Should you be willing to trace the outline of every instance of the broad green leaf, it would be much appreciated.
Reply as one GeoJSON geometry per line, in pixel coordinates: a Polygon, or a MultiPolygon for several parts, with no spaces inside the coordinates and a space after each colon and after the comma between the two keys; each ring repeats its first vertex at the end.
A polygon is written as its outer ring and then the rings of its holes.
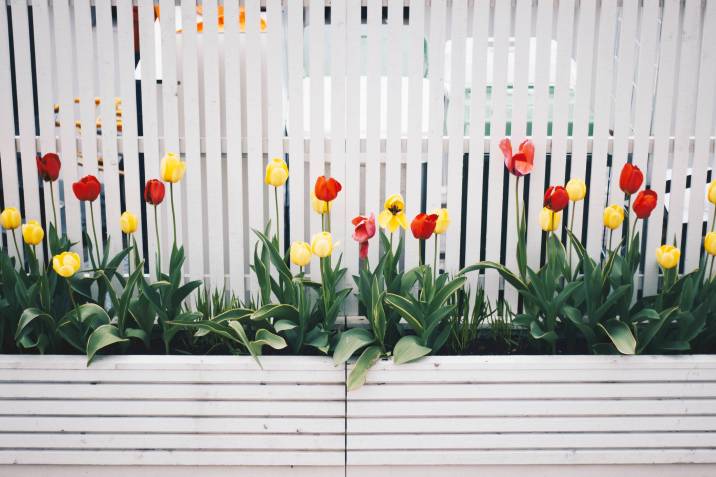
{"type": "Polygon", "coordinates": [[[228,321],[234,320],[238,320],[251,315],[254,311],[254,310],[242,308],[236,308],[234,309],[230,309],[215,316],[210,320],[216,323],[222,323],[228,321]]]}
{"type": "Polygon", "coordinates": [[[129,340],[120,336],[119,331],[114,325],[105,324],[99,327],[89,337],[86,350],[87,356],[87,365],[89,365],[98,351],[115,343],[128,342],[129,340]]]}
{"type": "Polygon", "coordinates": [[[606,334],[620,353],[630,355],[636,354],[636,341],[628,324],[612,318],[603,324],[599,323],[598,325],[606,334]]]}
{"type": "Polygon", "coordinates": [[[252,346],[258,346],[259,351],[262,345],[266,345],[274,349],[281,349],[286,348],[287,344],[284,338],[269,331],[265,329],[260,329],[256,332],[255,339],[251,343],[252,346]]]}
{"type": "Polygon", "coordinates": [[[402,337],[396,344],[393,351],[393,360],[395,364],[403,364],[417,359],[429,354],[432,350],[429,348],[421,345],[417,337],[412,335],[402,337]]]}
{"type": "Polygon", "coordinates": [[[239,337],[239,341],[245,346],[251,355],[257,363],[261,369],[264,369],[259,359],[255,349],[252,345],[243,327],[239,321],[229,321],[228,325],[235,333],[239,337]]]}
{"type": "Polygon", "coordinates": [[[550,343],[554,343],[558,339],[558,335],[553,331],[544,331],[537,321],[533,320],[530,324],[530,332],[531,336],[535,339],[542,339],[550,343]]]}
{"type": "Polygon", "coordinates": [[[45,326],[48,330],[54,330],[54,320],[50,315],[37,308],[29,308],[24,310],[19,320],[15,336],[16,341],[22,335],[28,326],[38,324],[41,326],[45,326]]]}
{"type": "Polygon", "coordinates": [[[424,329],[420,320],[421,318],[419,309],[409,300],[401,296],[390,293],[385,294],[385,300],[388,305],[392,307],[404,318],[417,334],[422,334],[424,329]]]}
{"type": "Polygon", "coordinates": [[[268,320],[269,318],[286,319],[293,321],[298,321],[298,310],[293,305],[285,304],[270,304],[263,306],[251,314],[251,320],[268,320]]]}
{"type": "Polygon", "coordinates": [[[382,352],[379,346],[370,346],[363,351],[348,376],[346,385],[349,392],[358,389],[365,383],[367,372],[378,360],[381,356],[382,352]]]}
{"type": "Polygon", "coordinates": [[[340,364],[346,361],[357,351],[362,348],[375,342],[375,339],[371,332],[363,328],[353,328],[342,333],[333,353],[333,360],[336,365],[340,364]]]}
{"type": "Polygon", "coordinates": [[[296,328],[297,326],[294,322],[287,320],[279,320],[274,323],[274,328],[276,332],[279,332],[291,330],[296,328]]]}

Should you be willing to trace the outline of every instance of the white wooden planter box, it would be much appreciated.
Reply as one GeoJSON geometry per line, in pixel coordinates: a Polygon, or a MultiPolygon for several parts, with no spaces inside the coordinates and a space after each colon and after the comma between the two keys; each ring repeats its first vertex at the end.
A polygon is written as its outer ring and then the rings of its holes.
{"type": "Polygon", "coordinates": [[[716,356],[650,357],[571,356],[434,357],[400,367],[383,360],[373,368],[363,389],[345,393],[345,367],[335,367],[328,357],[263,357],[263,371],[248,357],[117,356],[100,358],[88,369],[82,356],[0,356],[0,476],[260,476],[439,476],[578,476],[716,476],[716,356]]]}

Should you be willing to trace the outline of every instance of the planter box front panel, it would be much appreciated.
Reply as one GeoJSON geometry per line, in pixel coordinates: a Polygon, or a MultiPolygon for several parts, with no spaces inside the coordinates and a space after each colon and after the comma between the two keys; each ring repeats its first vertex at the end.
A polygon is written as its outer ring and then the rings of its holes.
{"type": "Polygon", "coordinates": [[[161,466],[199,466],[286,467],[275,472],[285,473],[293,467],[296,474],[312,469],[320,475],[342,475],[344,462],[344,369],[335,367],[329,359],[308,357],[262,357],[263,370],[249,357],[145,356],[100,357],[88,368],[83,356],[0,356],[0,396],[3,411],[0,417],[0,464],[83,466],[157,466],[156,473],[161,466]]]}
{"type": "Polygon", "coordinates": [[[369,372],[365,387],[347,394],[347,461],[350,475],[386,475],[393,470],[401,472],[411,466],[420,466],[428,476],[431,465],[437,474],[443,465],[456,465],[485,470],[491,466],[528,466],[536,472],[554,465],[576,464],[585,469],[617,464],[641,467],[657,464],[716,464],[716,358],[709,356],[675,357],[544,356],[474,357],[431,357],[412,364],[397,366],[388,361],[381,361],[369,372]]]}

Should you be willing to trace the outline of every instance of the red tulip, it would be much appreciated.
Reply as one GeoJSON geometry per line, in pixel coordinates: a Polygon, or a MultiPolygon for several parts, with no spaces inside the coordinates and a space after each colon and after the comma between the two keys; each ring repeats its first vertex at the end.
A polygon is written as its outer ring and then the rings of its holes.
{"type": "Polygon", "coordinates": [[[144,193],[144,198],[145,202],[156,206],[162,202],[164,198],[165,194],[165,188],[164,184],[160,181],[156,179],[152,179],[146,182],[144,193]]]}
{"type": "Polygon", "coordinates": [[[437,214],[431,214],[419,213],[413,220],[411,224],[411,230],[415,238],[421,240],[426,240],[432,235],[436,227],[438,216],[437,214]]]}
{"type": "Polygon", "coordinates": [[[44,181],[54,181],[58,179],[61,166],[61,162],[59,156],[55,153],[47,153],[41,157],[37,157],[36,160],[37,168],[40,175],[44,181]]]}
{"type": "Polygon", "coordinates": [[[648,189],[640,191],[633,203],[632,207],[638,218],[643,219],[648,218],[656,206],[658,197],[655,191],[648,189]]]}
{"type": "Polygon", "coordinates": [[[72,184],[72,188],[75,195],[80,201],[89,201],[91,202],[97,199],[101,190],[101,185],[98,179],[92,175],[87,175],[79,180],[79,181],[72,184]]]}
{"type": "Polygon", "coordinates": [[[500,142],[499,146],[503,153],[506,167],[511,174],[520,177],[528,174],[533,170],[534,154],[534,146],[531,140],[524,140],[519,146],[518,152],[513,155],[511,142],[509,138],[505,138],[500,142]]]}
{"type": "Polygon", "coordinates": [[[352,223],[355,227],[352,237],[355,240],[359,243],[359,257],[363,259],[367,258],[368,253],[369,239],[375,235],[376,230],[376,226],[374,214],[371,213],[370,217],[362,216],[360,215],[355,217],[352,221],[352,223]]]}
{"type": "Polygon", "coordinates": [[[558,212],[566,208],[569,202],[569,195],[566,189],[562,186],[550,186],[545,192],[543,205],[554,212],[558,212]]]}
{"type": "Polygon", "coordinates": [[[315,196],[320,200],[328,202],[334,200],[342,189],[341,183],[332,178],[323,176],[319,176],[316,181],[314,189],[315,196]]]}
{"type": "Polygon", "coordinates": [[[636,193],[641,186],[644,178],[642,171],[636,166],[630,163],[626,163],[623,168],[620,175],[620,182],[619,184],[621,189],[625,194],[630,195],[636,193]]]}

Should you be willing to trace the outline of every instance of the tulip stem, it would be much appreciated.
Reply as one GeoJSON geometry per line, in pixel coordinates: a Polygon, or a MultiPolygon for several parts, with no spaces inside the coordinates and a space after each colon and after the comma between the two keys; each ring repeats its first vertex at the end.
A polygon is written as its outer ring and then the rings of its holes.
{"type": "Polygon", "coordinates": [[[519,200],[519,189],[520,177],[516,175],[515,196],[515,210],[516,222],[515,227],[516,225],[518,232],[520,229],[520,223],[519,200]]]}
{"type": "MultiPolygon", "coordinates": [[[[577,202],[573,202],[571,205],[571,215],[569,227],[569,230],[572,235],[574,235],[573,228],[575,217],[576,206],[577,202]]],[[[572,272],[572,240],[570,237],[568,250],[569,256],[569,265],[570,275],[572,272]]]]}
{"type": "Polygon", "coordinates": [[[75,299],[69,277],[65,279],[67,286],[71,303],[75,311],[76,315],[76,318],[79,322],[81,319],[79,309],[75,299]]]}
{"type": "Polygon", "coordinates": [[[278,198],[277,187],[274,187],[275,208],[276,220],[276,238],[280,246],[280,235],[279,214],[279,209],[278,198]]]}
{"type": "Polygon", "coordinates": [[[714,209],[713,217],[712,215],[711,229],[712,233],[715,229],[716,225],[716,206],[714,209]]]}
{"type": "Polygon", "coordinates": [[[24,269],[24,262],[23,257],[20,253],[16,236],[15,228],[12,233],[15,250],[18,257],[18,259],[23,269],[24,269]]]}
{"type": "Polygon", "coordinates": [[[95,247],[97,258],[97,267],[101,266],[100,265],[100,256],[99,243],[97,239],[97,238],[94,215],[92,203],[91,201],[89,204],[91,220],[92,224],[94,243],[95,241],[95,247]]]}
{"type": "Polygon", "coordinates": [[[434,247],[433,268],[434,273],[437,277],[438,270],[437,267],[438,247],[438,234],[435,234],[434,247]]]}
{"type": "Polygon", "coordinates": [[[54,191],[53,182],[49,182],[49,184],[51,199],[53,212],[54,224],[56,230],[59,230],[58,227],[56,209],[54,191]]]}
{"type": "Polygon", "coordinates": [[[160,242],[158,222],[157,209],[156,203],[153,208],[154,208],[154,218],[155,228],[156,240],[157,254],[158,270],[161,271],[161,255],[160,242]]]}
{"type": "Polygon", "coordinates": [[[177,248],[177,239],[176,224],[176,220],[174,200],[173,187],[173,183],[170,183],[170,195],[171,207],[173,226],[173,234],[174,248],[177,248]]]}

